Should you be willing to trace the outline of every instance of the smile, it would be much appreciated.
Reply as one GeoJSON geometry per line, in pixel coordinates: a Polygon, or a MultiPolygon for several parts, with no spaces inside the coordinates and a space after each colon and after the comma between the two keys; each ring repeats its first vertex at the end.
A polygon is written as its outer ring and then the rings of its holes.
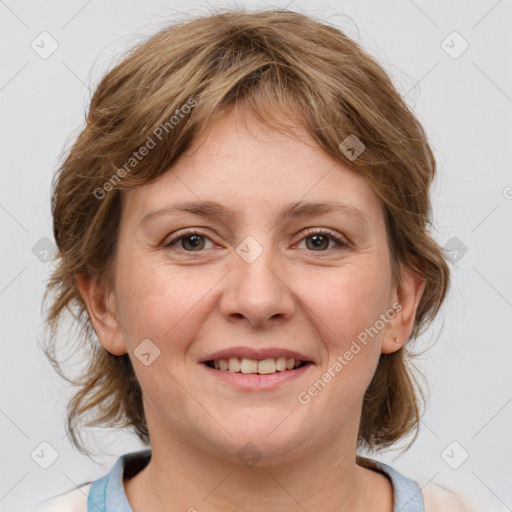
{"type": "Polygon", "coordinates": [[[254,359],[232,357],[228,359],[223,358],[214,360],[206,361],[206,365],[217,370],[236,373],[265,375],[270,374],[297,369],[306,364],[308,362],[289,358],[282,357],[276,358],[267,358],[259,361],[254,359]]]}
{"type": "Polygon", "coordinates": [[[274,389],[286,383],[299,378],[309,371],[314,365],[312,361],[307,362],[300,360],[279,358],[275,359],[254,360],[246,359],[231,358],[227,359],[208,360],[199,365],[206,370],[208,374],[218,381],[235,387],[242,391],[262,391],[274,389]],[[278,369],[283,367],[283,359],[285,362],[285,369],[278,369]]]}

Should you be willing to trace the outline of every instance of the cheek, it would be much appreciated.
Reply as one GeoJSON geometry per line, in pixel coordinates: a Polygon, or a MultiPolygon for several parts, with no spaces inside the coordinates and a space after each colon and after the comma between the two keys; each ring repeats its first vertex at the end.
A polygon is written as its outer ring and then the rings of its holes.
{"type": "Polygon", "coordinates": [[[150,264],[150,260],[141,258],[132,262],[126,261],[120,268],[117,288],[119,311],[123,318],[123,322],[132,343],[147,338],[154,340],[158,345],[165,333],[171,332],[179,325],[178,321],[190,307],[189,303],[193,300],[193,295],[190,291],[194,287],[180,286],[181,281],[172,273],[171,269],[164,266],[158,266],[150,264]]]}
{"type": "Polygon", "coordinates": [[[380,353],[380,343],[385,327],[380,319],[386,309],[389,292],[387,276],[378,265],[368,261],[366,265],[348,265],[332,272],[321,286],[311,287],[311,280],[308,288],[315,293],[310,292],[307,304],[314,314],[312,318],[316,318],[315,324],[328,352],[329,365],[340,356],[351,350],[353,355],[350,366],[369,365],[375,363],[380,353]],[[360,350],[354,344],[359,346],[360,350]]]}
{"type": "Polygon", "coordinates": [[[378,277],[377,267],[351,268],[346,267],[334,273],[315,287],[306,304],[310,321],[314,324],[324,352],[318,376],[311,380],[298,397],[301,404],[310,404],[319,410],[328,409],[330,421],[333,429],[338,428],[350,414],[360,414],[361,403],[378,364],[383,330],[372,330],[387,306],[387,297],[386,280],[378,277]]]}
{"type": "Polygon", "coordinates": [[[180,340],[189,340],[201,324],[193,320],[201,312],[201,305],[218,280],[215,276],[199,271],[197,267],[176,269],[161,263],[153,264],[151,258],[147,258],[145,262],[141,259],[137,264],[126,265],[118,287],[119,309],[123,316],[123,320],[132,348],[143,339],[151,339],[163,350],[176,352],[180,347],[180,340]]]}

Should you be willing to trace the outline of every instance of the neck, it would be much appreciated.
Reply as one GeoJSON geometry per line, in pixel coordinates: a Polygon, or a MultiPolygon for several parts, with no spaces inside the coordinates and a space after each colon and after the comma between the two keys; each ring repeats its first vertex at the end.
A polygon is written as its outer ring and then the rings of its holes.
{"type": "Polygon", "coordinates": [[[356,465],[355,450],[337,449],[331,445],[322,452],[312,450],[308,453],[302,453],[299,458],[277,462],[269,458],[262,458],[253,465],[245,465],[240,461],[228,460],[198,449],[196,443],[188,443],[182,439],[169,443],[168,437],[165,443],[159,443],[157,439],[152,439],[152,457],[148,465],[133,478],[125,482],[125,491],[134,512],[198,511],[202,512],[233,511],[243,510],[248,512],[322,510],[328,512],[357,512],[365,510],[392,512],[392,488],[387,478],[381,474],[356,465]]]}

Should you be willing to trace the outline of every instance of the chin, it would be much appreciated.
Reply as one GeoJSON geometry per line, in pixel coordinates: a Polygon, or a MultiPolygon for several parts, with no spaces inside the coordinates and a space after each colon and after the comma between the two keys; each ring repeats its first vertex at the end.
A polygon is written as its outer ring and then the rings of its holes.
{"type": "Polygon", "coordinates": [[[250,428],[242,421],[237,424],[225,425],[227,430],[231,433],[233,437],[227,435],[221,440],[211,439],[209,443],[209,451],[213,445],[217,447],[216,454],[222,453],[225,458],[235,462],[239,462],[248,467],[259,466],[269,466],[294,460],[305,450],[308,439],[305,434],[305,430],[291,425],[284,425],[288,420],[282,421],[286,414],[280,417],[278,421],[264,421],[250,428]]]}

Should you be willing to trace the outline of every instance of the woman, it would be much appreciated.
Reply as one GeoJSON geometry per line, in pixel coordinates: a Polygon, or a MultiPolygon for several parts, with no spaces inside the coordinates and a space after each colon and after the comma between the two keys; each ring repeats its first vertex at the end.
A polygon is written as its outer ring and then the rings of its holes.
{"type": "Polygon", "coordinates": [[[255,12],[231,11],[198,18],[166,28],[135,49],[102,79],[91,101],[86,125],[55,176],[52,207],[59,262],[47,288],[52,300],[47,318],[52,335],[46,352],[58,371],[55,337],[63,312],[72,307],[89,351],[89,365],[69,406],[68,431],[76,447],[85,453],[77,427],[87,414],[89,425],[130,426],[149,449],[121,456],[108,474],[43,504],[50,509],[107,512],[319,510],[393,512],[470,510],[458,496],[432,484],[424,488],[387,465],[358,455],[357,448],[382,449],[418,431],[420,394],[410,369],[408,346],[436,316],[449,286],[449,271],[441,249],[429,233],[431,209],[429,191],[436,164],[424,132],[380,66],[353,41],[335,28],[289,10],[255,12]]]}

